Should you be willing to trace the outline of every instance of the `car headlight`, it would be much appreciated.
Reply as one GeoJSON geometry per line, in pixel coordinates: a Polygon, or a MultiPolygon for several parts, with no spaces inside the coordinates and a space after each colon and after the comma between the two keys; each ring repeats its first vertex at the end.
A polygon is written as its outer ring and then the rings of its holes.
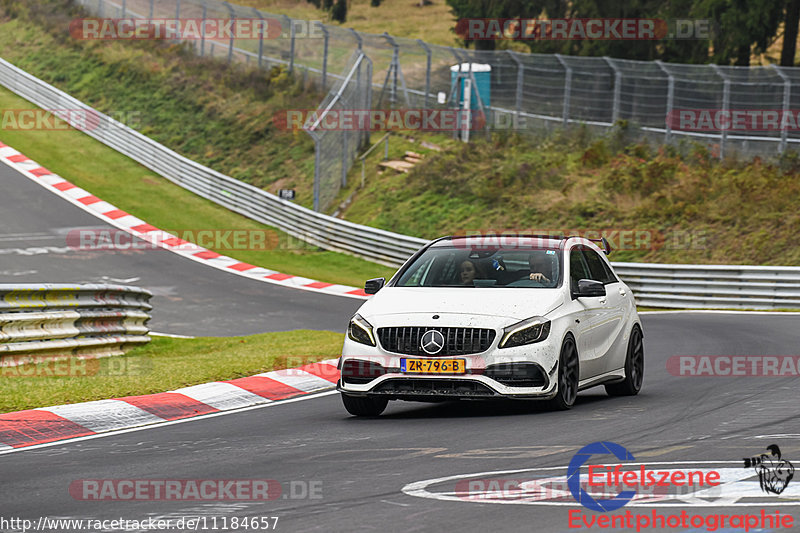
{"type": "Polygon", "coordinates": [[[504,328],[504,332],[503,337],[499,345],[500,348],[507,348],[531,344],[543,341],[548,337],[550,329],[550,321],[541,316],[537,316],[522,321],[504,328]]]}
{"type": "Polygon", "coordinates": [[[376,346],[376,342],[373,333],[373,327],[362,317],[358,314],[355,314],[351,320],[348,327],[348,337],[352,340],[359,343],[371,346],[376,346]]]}

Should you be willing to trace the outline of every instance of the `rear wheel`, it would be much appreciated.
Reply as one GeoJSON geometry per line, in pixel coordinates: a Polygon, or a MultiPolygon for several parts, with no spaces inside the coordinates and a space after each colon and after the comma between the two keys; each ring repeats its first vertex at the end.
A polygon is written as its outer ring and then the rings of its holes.
{"type": "Polygon", "coordinates": [[[625,380],[621,382],[605,385],[606,392],[611,396],[632,396],[637,395],[641,388],[643,380],[644,368],[643,334],[637,324],[632,331],[629,341],[625,365],[625,380]]]}
{"type": "Polygon", "coordinates": [[[369,417],[379,416],[385,409],[388,403],[387,399],[364,397],[355,397],[342,394],[342,399],[344,406],[349,413],[356,416],[369,417]]]}
{"type": "Polygon", "coordinates": [[[556,396],[548,401],[548,406],[554,410],[569,410],[574,404],[577,396],[579,377],[579,363],[577,347],[573,338],[569,336],[564,341],[562,346],[559,360],[558,379],[558,388],[556,396]]]}

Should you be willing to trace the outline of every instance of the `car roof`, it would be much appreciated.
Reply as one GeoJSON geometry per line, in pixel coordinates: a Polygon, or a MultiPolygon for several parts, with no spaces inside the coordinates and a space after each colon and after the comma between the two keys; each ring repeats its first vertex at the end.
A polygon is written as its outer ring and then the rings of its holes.
{"type": "Polygon", "coordinates": [[[480,247],[491,248],[515,247],[522,249],[554,249],[561,248],[566,240],[571,237],[546,235],[524,234],[487,233],[478,235],[454,235],[442,237],[431,243],[430,247],[439,247],[462,246],[466,248],[480,247]]]}

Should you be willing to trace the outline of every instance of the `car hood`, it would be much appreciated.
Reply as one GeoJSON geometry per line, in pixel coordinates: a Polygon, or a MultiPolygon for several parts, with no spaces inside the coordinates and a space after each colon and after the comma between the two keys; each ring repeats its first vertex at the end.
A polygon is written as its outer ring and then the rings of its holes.
{"type": "Polygon", "coordinates": [[[481,316],[510,319],[518,321],[534,316],[544,316],[563,304],[563,295],[560,289],[528,288],[435,288],[410,287],[385,287],[364,304],[358,312],[365,317],[384,317],[390,315],[431,315],[435,314],[481,316]]]}

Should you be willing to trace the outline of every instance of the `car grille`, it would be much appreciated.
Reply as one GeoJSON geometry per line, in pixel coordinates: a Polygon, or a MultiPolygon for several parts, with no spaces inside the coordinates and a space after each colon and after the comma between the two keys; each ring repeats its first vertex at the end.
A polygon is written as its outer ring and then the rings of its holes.
{"type": "Polygon", "coordinates": [[[384,327],[377,330],[380,343],[386,351],[409,355],[418,355],[430,357],[465,355],[479,353],[488,350],[495,338],[496,333],[494,329],[478,328],[448,327],[384,327]],[[422,335],[429,330],[436,330],[442,333],[445,339],[445,344],[441,351],[435,354],[429,354],[423,351],[420,343],[422,335]]]}
{"type": "Polygon", "coordinates": [[[387,380],[373,389],[369,394],[379,394],[392,396],[419,397],[494,397],[498,394],[487,386],[479,382],[467,380],[398,378],[387,380]]]}

